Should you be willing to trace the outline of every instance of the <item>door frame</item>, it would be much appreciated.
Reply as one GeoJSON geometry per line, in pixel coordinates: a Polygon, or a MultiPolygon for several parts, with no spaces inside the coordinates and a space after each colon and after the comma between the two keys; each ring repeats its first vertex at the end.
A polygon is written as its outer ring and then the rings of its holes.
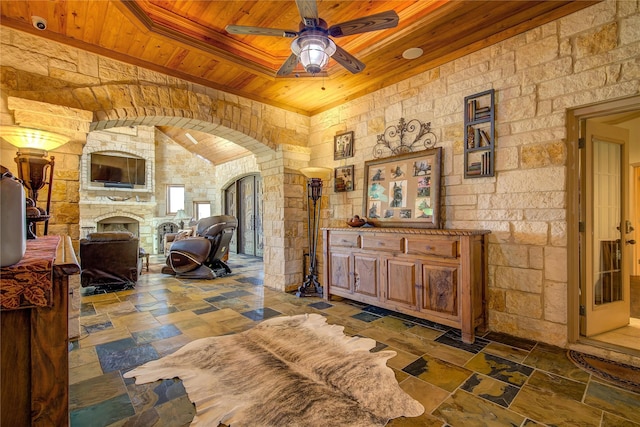
{"type": "Polygon", "coordinates": [[[640,109],[640,95],[579,107],[567,110],[566,118],[567,136],[567,169],[566,178],[567,200],[567,337],[569,343],[583,343],[592,345],[596,342],[580,336],[580,266],[584,259],[585,254],[580,253],[580,232],[579,228],[580,214],[580,164],[579,141],[585,134],[585,129],[581,125],[586,119],[625,112],[640,109]]]}

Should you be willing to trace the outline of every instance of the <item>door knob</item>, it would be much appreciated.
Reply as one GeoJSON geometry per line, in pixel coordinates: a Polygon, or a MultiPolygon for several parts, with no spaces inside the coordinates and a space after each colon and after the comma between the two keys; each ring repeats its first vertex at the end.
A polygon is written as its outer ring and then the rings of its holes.
{"type": "Polygon", "coordinates": [[[634,245],[636,244],[636,240],[632,239],[630,240],[626,240],[625,243],[627,244],[634,245]]]}

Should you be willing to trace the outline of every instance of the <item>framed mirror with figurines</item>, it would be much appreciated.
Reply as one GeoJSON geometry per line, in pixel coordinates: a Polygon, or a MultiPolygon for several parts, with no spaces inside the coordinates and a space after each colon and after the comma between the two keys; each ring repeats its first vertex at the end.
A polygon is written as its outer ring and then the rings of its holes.
{"type": "Polygon", "coordinates": [[[365,162],[364,210],[363,214],[371,225],[381,227],[440,228],[440,206],[441,160],[442,152],[440,147],[381,159],[370,160],[365,162]]]}

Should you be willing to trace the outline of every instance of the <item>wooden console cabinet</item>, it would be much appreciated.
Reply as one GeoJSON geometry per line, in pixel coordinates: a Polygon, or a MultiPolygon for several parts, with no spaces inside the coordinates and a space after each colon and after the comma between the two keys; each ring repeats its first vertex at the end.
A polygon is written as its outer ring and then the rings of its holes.
{"type": "Polygon", "coordinates": [[[1,269],[0,286],[8,302],[10,295],[30,293],[29,301],[23,298],[19,306],[0,309],[0,426],[25,426],[60,427],[69,425],[68,330],[68,288],[69,276],[81,272],[69,236],[42,236],[27,242],[27,251],[21,262],[1,269]],[[20,290],[21,277],[29,277],[22,282],[29,282],[20,290]]]}
{"type": "Polygon", "coordinates": [[[460,329],[463,341],[469,343],[474,341],[476,328],[485,329],[487,325],[485,305],[487,274],[487,253],[485,237],[490,231],[480,230],[458,230],[391,228],[327,228],[323,229],[324,271],[324,298],[329,299],[334,295],[403,313],[460,329]]]}

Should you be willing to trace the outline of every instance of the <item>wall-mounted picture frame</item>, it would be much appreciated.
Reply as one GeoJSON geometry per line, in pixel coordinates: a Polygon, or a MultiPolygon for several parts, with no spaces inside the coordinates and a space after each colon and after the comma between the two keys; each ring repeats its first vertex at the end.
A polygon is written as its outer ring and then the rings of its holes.
{"type": "Polygon", "coordinates": [[[338,134],[334,136],[334,160],[338,160],[353,157],[353,149],[354,131],[349,131],[344,133],[338,134]]]}
{"type": "Polygon", "coordinates": [[[382,227],[440,228],[441,156],[442,158],[441,146],[431,149],[380,159],[371,160],[365,162],[364,176],[365,180],[363,214],[373,226],[382,227]]]}
{"type": "Polygon", "coordinates": [[[352,165],[339,167],[334,169],[334,192],[343,192],[352,191],[355,189],[354,170],[354,165],[352,165]]]}

